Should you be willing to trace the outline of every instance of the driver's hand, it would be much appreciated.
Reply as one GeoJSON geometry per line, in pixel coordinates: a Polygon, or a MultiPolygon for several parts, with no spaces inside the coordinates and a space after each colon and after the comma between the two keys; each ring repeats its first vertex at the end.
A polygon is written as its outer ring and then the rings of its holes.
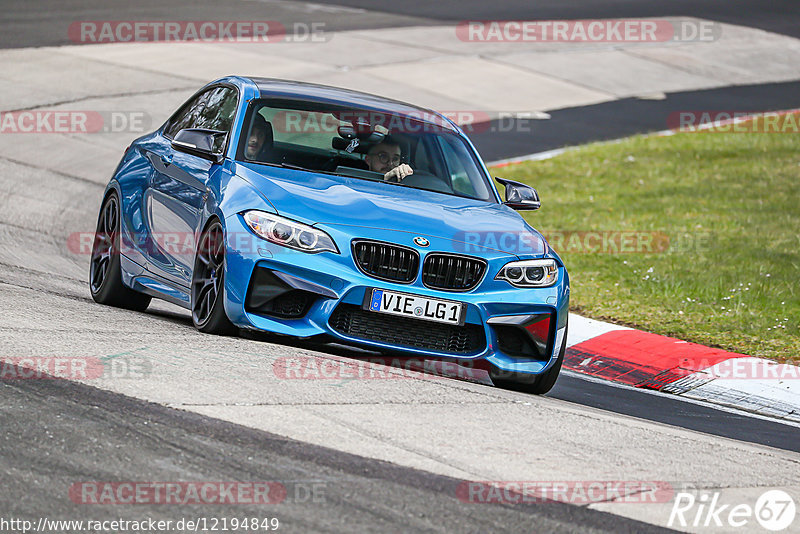
{"type": "Polygon", "coordinates": [[[413,174],[413,169],[407,164],[404,163],[399,165],[385,174],[383,179],[386,181],[393,181],[402,182],[406,176],[413,174]]]}

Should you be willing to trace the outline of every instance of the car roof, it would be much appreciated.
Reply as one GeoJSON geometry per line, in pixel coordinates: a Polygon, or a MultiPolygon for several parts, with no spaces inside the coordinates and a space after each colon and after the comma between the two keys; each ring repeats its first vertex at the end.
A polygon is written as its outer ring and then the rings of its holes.
{"type": "Polygon", "coordinates": [[[449,119],[439,112],[400,101],[368,93],[343,88],[311,83],[271,78],[249,77],[248,79],[256,85],[262,98],[279,97],[350,106],[357,108],[365,108],[397,115],[413,117],[424,122],[430,122],[455,130],[449,119]]]}

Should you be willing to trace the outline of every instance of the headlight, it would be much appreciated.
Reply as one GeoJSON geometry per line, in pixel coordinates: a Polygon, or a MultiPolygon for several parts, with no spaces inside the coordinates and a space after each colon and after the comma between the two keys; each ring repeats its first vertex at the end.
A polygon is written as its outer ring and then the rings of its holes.
{"type": "Polygon", "coordinates": [[[497,280],[504,280],[516,287],[547,287],[552,285],[556,282],[558,273],[558,268],[555,260],[549,259],[541,259],[537,260],[530,260],[516,261],[506,264],[500,271],[495,278],[497,280]]]}
{"type": "Polygon", "coordinates": [[[308,253],[328,252],[340,253],[331,237],[327,233],[308,225],[279,216],[256,210],[243,212],[244,219],[250,228],[259,236],[276,244],[308,253]]]}

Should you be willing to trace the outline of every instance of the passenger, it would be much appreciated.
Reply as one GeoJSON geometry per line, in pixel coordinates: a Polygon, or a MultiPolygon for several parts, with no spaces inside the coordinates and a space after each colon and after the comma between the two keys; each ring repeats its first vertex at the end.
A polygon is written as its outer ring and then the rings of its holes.
{"type": "Polygon", "coordinates": [[[401,148],[399,142],[389,137],[385,137],[379,144],[370,147],[364,160],[371,171],[376,172],[384,173],[384,181],[391,181],[402,182],[406,176],[413,174],[413,169],[407,164],[401,162],[401,148]]]}

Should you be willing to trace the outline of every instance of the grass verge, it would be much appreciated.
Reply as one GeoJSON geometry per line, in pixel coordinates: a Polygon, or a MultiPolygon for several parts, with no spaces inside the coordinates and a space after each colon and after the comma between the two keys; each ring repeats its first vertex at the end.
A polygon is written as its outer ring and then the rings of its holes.
{"type": "Polygon", "coordinates": [[[577,313],[736,352],[800,364],[800,133],[725,133],[712,130],[661,137],[635,137],[618,143],[590,145],[573,150],[551,159],[492,169],[496,175],[530,184],[539,190],[543,208],[534,212],[522,212],[530,224],[543,233],[568,266],[571,278],[571,309],[577,313]]]}

